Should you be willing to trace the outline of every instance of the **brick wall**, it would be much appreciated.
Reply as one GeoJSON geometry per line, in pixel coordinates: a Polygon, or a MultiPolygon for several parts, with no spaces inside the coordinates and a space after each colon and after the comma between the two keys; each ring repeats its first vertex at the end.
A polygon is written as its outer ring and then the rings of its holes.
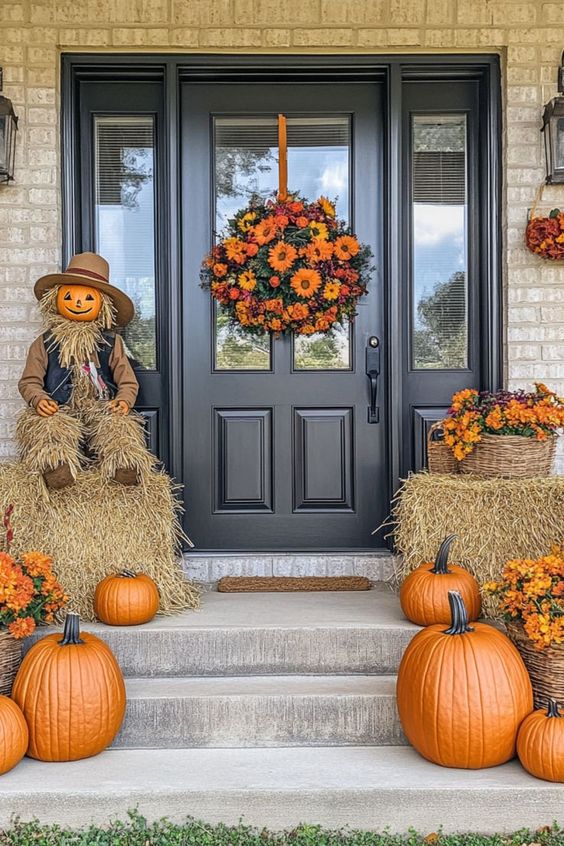
{"type": "MultiPolygon", "coordinates": [[[[556,73],[564,43],[563,4],[556,2],[504,0],[18,0],[0,0],[0,64],[4,67],[6,95],[12,99],[20,119],[17,182],[0,188],[0,337],[0,455],[12,456],[14,418],[20,406],[16,385],[28,345],[39,329],[31,286],[39,275],[58,269],[60,236],[60,154],[58,148],[59,54],[67,50],[103,51],[300,52],[501,52],[503,62],[504,158],[505,197],[504,221],[506,304],[506,382],[512,387],[529,385],[534,378],[541,378],[564,393],[564,270],[536,258],[524,248],[522,238],[528,209],[544,172],[539,127],[542,104],[556,93],[556,73]]],[[[545,192],[546,207],[563,202],[564,188],[555,187],[545,192]]],[[[560,454],[560,470],[564,473],[564,453],[560,454]]]]}

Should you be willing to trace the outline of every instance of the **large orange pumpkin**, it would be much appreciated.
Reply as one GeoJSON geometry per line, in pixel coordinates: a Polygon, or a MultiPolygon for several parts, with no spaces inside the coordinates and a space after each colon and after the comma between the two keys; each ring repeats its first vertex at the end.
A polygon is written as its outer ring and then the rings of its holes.
{"type": "Polygon", "coordinates": [[[451,625],[445,630],[444,625],[433,625],[417,633],[408,646],[400,665],[397,683],[397,703],[402,726],[407,739],[423,757],[442,766],[474,769],[499,765],[514,757],[517,732],[522,721],[533,709],[532,687],[524,664],[518,652],[509,639],[496,628],[479,622],[470,628],[461,594],[450,591],[449,598],[451,609],[451,625]]]}
{"type": "Polygon", "coordinates": [[[525,718],[519,730],[517,741],[517,753],[524,768],[530,773],[538,778],[554,782],[564,782],[564,721],[555,700],[549,700],[548,710],[540,709],[535,711],[525,718]]]}
{"type": "Polygon", "coordinates": [[[425,562],[406,577],[400,589],[400,603],[404,614],[410,621],[422,626],[427,626],[440,623],[445,624],[450,623],[449,591],[457,591],[461,594],[470,620],[475,620],[480,616],[481,602],[478,583],[472,575],[462,567],[454,564],[448,564],[448,557],[451,546],[457,535],[450,535],[444,539],[439,548],[434,562],[425,562]]]}
{"type": "Polygon", "coordinates": [[[5,696],[0,696],[0,775],[9,771],[22,759],[26,752],[29,740],[28,726],[20,709],[11,699],[5,696]]]}
{"type": "Polygon", "coordinates": [[[78,614],[68,614],[65,623],[63,637],[58,634],[48,635],[34,644],[25,656],[16,677],[11,696],[21,709],[28,723],[30,738],[27,753],[30,757],[45,761],[66,761],[82,759],[98,754],[110,744],[120,728],[125,712],[125,687],[121,671],[109,647],[99,638],[87,632],[80,633],[78,614]]]}
{"type": "Polygon", "coordinates": [[[94,610],[98,618],[107,625],[120,626],[139,625],[152,620],[159,608],[159,594],[155,582],[148,576],[142,573],[136,574],[127,569],[118,574],[109,575],[100,582],[96,588],[94,598],[94,610]]]}

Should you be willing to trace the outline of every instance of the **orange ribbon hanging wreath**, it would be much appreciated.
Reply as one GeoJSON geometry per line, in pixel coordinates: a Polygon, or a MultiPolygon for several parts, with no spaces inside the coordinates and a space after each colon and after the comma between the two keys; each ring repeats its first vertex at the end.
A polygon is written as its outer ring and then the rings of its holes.
{"type": "Polygon", "coordinates": [[[281,202],[287,200],[287,136],[286,117],[282,114],[278,114],[278,153],[279,175],[278,198],[281,202]]]}

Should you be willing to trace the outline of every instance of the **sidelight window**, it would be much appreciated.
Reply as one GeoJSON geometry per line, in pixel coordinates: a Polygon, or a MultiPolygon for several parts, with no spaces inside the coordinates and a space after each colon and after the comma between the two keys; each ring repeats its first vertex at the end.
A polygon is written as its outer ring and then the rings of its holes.
{"type": "Polygon", "coordinates": [[[467,184],[467,137],[466,114],[428,115],[414,114],[411,123],[411,202],[412,237],[411,312],[412,316],[411,335],[412,365],[414,369],[464,369],[468,367],[468,207],[467,184]]]}
{"type": "Polygon", "coordinates": [[[95,249],[107,258],[110,265],[112,282],[127,293],[134,303],[136,314],[124,333],[126,343],[137,366],[149,370],[157,369],[156,333],[155,254],[154,116],[94,116],[95,190],[95,249]]]}

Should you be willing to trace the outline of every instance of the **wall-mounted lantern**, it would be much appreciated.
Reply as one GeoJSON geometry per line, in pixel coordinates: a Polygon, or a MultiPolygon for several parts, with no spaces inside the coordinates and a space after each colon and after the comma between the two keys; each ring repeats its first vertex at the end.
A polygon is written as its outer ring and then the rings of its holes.
{"type": "Polygon", "coordinates": [[[563,52],[560,66],[558,70],[558,87],[559,95],[555,97],[545,105],[543,113],[543,124],[542,131],[544,135],[546,164],[546,183],[564,183],[564,52],[563,52]]]}
{"type": "Polygon", "coordinates": [[[0,182],[8,182],[14,179],[16,136],[18,124],[18,119],[13,109],[12,102],[7,98],[1,95],[3,77],[2,70],[0,67],[0,182]]]}

